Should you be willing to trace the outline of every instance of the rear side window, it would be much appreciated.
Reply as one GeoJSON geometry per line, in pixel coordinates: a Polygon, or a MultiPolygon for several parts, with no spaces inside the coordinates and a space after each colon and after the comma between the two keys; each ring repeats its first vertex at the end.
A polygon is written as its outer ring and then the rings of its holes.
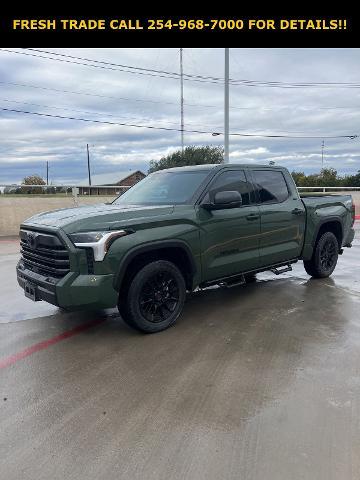
{"type": "Polygon", "coordinates": [[[283,174],[279,171],[254,170],[252,173],[254,180],[254,186],[258,193],[258,196],[260,203],[279,203],[284,201],[288,198],[289,194],[288,188],[283,174]]]}
{"type": "MultiPolygon", "coordinates": [[[[248,205],[255,202],[255,197],[253,187],[251,183],[247,181],[244,171],[236,170],[232,171],[227,171],[222,173],[217,177],[213,183],[210,188],[210,194],[212,198],[216,193],[224,191],[237,191],[241,194],[242,198],[242,205],[248,205]]],[[[205,199],[208,200],[208,194],[205,199]]]]}

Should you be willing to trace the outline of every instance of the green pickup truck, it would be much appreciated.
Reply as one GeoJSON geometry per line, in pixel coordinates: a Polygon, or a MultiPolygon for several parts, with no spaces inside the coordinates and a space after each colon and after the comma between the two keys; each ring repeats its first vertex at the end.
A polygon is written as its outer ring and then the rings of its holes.
{"type": "Polygon", "coordinates": [[[355,211],[351,196],[327,195],[301,198],[287,169],[274,166],[222,164],[186,167],[163,170],[149,175],[111,203],[63,209],[39,214],[23,222],[20,228],[21,258],[17,266],[17,278],[27,297],[35,301],[42,300],[66,309],[118,307],[123,318],[128,325],[147,333],[158,332],[174,324],[182,311],[187,291],[217,285],[229,287],[251,281],[256,273],[268,270],[278,274],[291,270],[293,263],[302,260],[307,274],[317,278],[328,277],[333,271],[344,247],[350,247],[354,236],[355,211]]]}

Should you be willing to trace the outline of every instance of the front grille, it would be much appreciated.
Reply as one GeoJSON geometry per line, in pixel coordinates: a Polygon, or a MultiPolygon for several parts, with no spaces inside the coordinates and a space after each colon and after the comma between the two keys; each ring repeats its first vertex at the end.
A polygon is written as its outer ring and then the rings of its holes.
{"type": "Polygon", "coordinates": [[[34,272],[48,277],[63,278],[70,270],[69,254],[66,247],[60,239],[53,233],[30,230],[20,230],[20,241],[22,260],[25,267],[34,272]]]}

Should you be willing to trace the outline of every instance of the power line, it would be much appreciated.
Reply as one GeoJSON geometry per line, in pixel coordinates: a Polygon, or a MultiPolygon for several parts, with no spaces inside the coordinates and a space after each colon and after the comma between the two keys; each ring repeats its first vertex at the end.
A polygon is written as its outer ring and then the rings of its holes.
{"type": "MultiPolygon", "coordinates": [[[[48,87],[37,85],[0,81],[0,85],[8,85],[18,87],[32,88],[47,91],[53,91],[59,93],[63,93],[75,95],[95,97],[107,99],[134,102],[141,102],[155,104],[170,105],[179,106],[176,102],[165,101],[145,99],[112,96],[79,91],[67,90],[48,87]]],[[[229,106],[230,109],[239,110],[265,110],[269,111],[298,108],[305,110],[336,110],[341,109],[354,110],[359,111],[360,106],[347,106],[319,107],[306,105],[296,106],[280,106],[276,108],[270,107],[261,107],[257,106],[251,107],[247,107],[229,106]]],[[[221,109],[221,105],[214,105],[198,103],[189,103],[184,101],[184,105],[188,107],[213,108],[221,109]]]]}
{"type": "MultiPolygon", "coordinates": [[[[61,110],[73,112],[88,115],[94,115],[105,116],[119,119],[124,118],[128,120],[135,119],[137,117],[131,117],[124,115],[116,115],[109,113],[105,112],[101,112],[81,110],[76,109],[63,106],[58,106],[42,104],[35,103],[23,101],[6,99],[4,98],[0,98],[0,101],[24,105],[34,106],[42,108],[48,108],[57,110],[61,110]]],[[[169,124],[177,125],[177,123],[173,122],[165,122],[169,124]]]]}
{"type": "MultiPolygon", "coordinates": [[[[20,52],[3,48],[0,48],[0,50],[5,52],[22,55],[45,59],[55,61],[84,66],[107,70],[118,71],[134,74],[141,75],[163,78],[166,78],[178,80],[178,74],[167,73],[152,73],[150,69],[150,71],[131,70],[135,67],[130,67],[130,69],[121,68],[117,68],[107,65],[102,65],[71,60],[64,58],[53,58],[48,56],[29,53],[27,52],[20,52]]],[[[189,80],[204,83],[220,83],[219,81],[210,79],[206,80],[201,79],[194,76],[194,78],[184,78],[184,80],[189,80]]]]}
{"type": "MultiPolygon", "coordinates": [[[[57,106],[51,105],[41,104],[30,102],[0,98],[0,102],[1,101],[9,103],[13,103],[23,105],[36,106],[36,107],[53,109],[57,110],[61,110],[78,113],[88,115],[96,115],[114,118],[120,119],[125,118],[127,121],[132,120],[139,120],[139,117],[131,117],[124,115],[116,115],[109,113],[105,112],[101,112],[80,110],[63,106],[57,106]]],[[[165,120],[165,124],[172,125],[178,125],[178,122],[172,122],[166,121],[165,120]]],[[[198,126],[198,124],[193,122],[188,122],[189,125],[193,125],[198,126]]],[[[163,123],[164,123],[161,119],[157,121],[163,123]]]]}
{"type": "MultiPolygon", "coordinates": [[[[45,50],[30,48],[25,48],[22,50],[28,50],[46,54],[84,61],[94,63],[100,63],[100,64],[113,66],[146,72],[169,75],[174,76],[180,76],[179,72],[175,72],[163,70],[152,69],[121,64],[114,63],[107,61],[103,61],[70,55],[66,54],[62,54],[57,52],[52,52],[45,50]]],[[[184,77],[195,78],[206,80],[212,80],[221,81],[221,78],[217,77],[200,75],[188,74],[183,74],[184,77]]]]}
{"type": "Polygon", "coordinates": [[[64,110],[83,114],[98,115],[104,115],[117,118],[126,117],[125,115],[116,115],[108,113],[102,112],[88,111],[84,110],[80,110],[63,106],[58,106],[41,104],[23,101],[6,99],[7,98],[0,98],[0,102],[1,101],[9,103],[14,103],[24,105],[34,106],[44,108],[49,108],[57,110],[64,110]]]}
{"type": "MultiPolygon", "coordinates": [[[[360,88],[360,83],[344,82],[291,82],[269,81],[238,79],[229,79],[229,82],[237,83],[236,82],[252,84],[262,84],[270,86],[290,86],[294,87],[317,86],[324,86],[331,87],[335,86],[348,87],[353,87],[360,88]]],[[[171,72],[163,70],[158,70],[140,67],[136,67],[122,64],[118,64],[106,61],[102,61],[81,57],[38,49],[30,48],[25,48],[23,49],[51,55],[58,56],[95,63],[100,63],[106,65],[115,66],[142,71],[176,76],[182,75],[177,72],[171,72]]],[[[183,74],[183,76],[191,79],[195,78],[203,80],[210,80],[218,82],[222,84],[225,79],[221,77],[187,74],[183,74]]]]}
{"type": "MultiPolygon", "coordinates": [[[[46,55],[36,53],[22,52],[12,50],[4,48],[0,48],[0,50],[5,52],[29,56],[55,61],[62,62],[101,69],[117,71],[121,71],[127,73],[173,79],[177,80],[179,77],[179,73],[150,69],[119,64],[114,64],[110,62],[87,59],[83,57],[78,57],[35,49],[26,49],[38,52],[45,53],[46,55]],[[58,56],[65,58],[53,58],[58,56]]],[[[360,83],[340,82],[290,82],[268,81],[241,79],[229,79],[230,84],[238,86],[259,87],[282,88],[345,88],[356,89],[360,88],[360,83]]],[[[188,74],[184,75],[184,80],[189,81],[193,81],[202,83],[223,84],[224,79],[220,77],[205,76],[188,74]]]]}
{"type": "MultiPolygon", "coordinates": [[[[34,106],[42,108],[46,108],[58,110],[62,110],[81,114],[90,115],[96,115],[120,119],[125,118],[126,121],[139,120],[139,117],[132,117],[121,115],[115,115],[107,112],[103,112],[80,110],[63,106],[58,106],[42,104],[30,102],[16,100],[12,100],[0,97],[0,101],[17,104],[34,106]]],[[[165,126],[166,125],[178,125],[178,122],[173,122],[165,121],[165,126]]],[[[192,125],[198,127],[199,123],[187,121],[187,125],[192,125]]],[[[303,134],[305,132],[285,132],[291,134],[299,133],[303,134]]],[[[212,127],[211,125],[204,128],[211,129],[212,127]]],[[[164,122],[161,118],[158,122],[164,123],[164,122]]],[[[215,126],[214,129],[218,129],[215,126]]]]}
{"type": "MultiPolygon", "coordinates": [[[[132,127],[137,128],[143,128],[155,130],[174,131],[178,132],[181,130],[179,128],[175,128],[147,125],[135,124],[123,122],[116,122],[94,119],[82,118],[51,114],[40,112],[33,112],[22,110],[11,109],[0,107],[0,110],[4,111],[41,116],[53,118],[66,119],[77,121],[111,125],[132,127]]],[[[214,134],[210,131],[198,130],[185,130],[190,133],[207,134],[214,134]]],[[[220,133],[215,134],[220,136],[220,133]]]]}
{"type": "MultiPolygon", "coordinates": [[[[123,126],[156,130],[171,131],[179,132],[182,131],[178,128],[165,127],[150,125],[145,125],[115,122],[93,119],[65,116],[50,114],[39,112],[33,112],[21,110],[11,109],[0,107],[0,110],[16,113],[27,114],[52,118],[66,119],[91,123],[106,124],[110,125],[123,126]]],[[[245,137],[268,138],[313,139],[334,139],[343,138],[354,139],[359,137],[359,134],[336,135],[303,135],[299,136],[291,135],[265,134],[232,133],[228,135],[235,136],[245,137]]],[[[223,132],[214,132],[203,130],[187,130],[186,128],[185,132],[199,134],[207,134],[215,136],[223,135],[223,132]]]]}
{"type": "Polygon", "coordinates": [[[27,84],[12,82],[8,82],[0,81],[0,84],[7,85],[38,89],[49,91],[54,91],[60,93],[65,93],[77,95],[89,96],[109,99],[129,101],[140,102],[147,102],[152,103],[159,104],[178,105],[174,102],[167,102],[159,101],[144,99],[137,99],[135,98],[111,96],[86,92],[67,90],[53,88],[35,85],[27,84]]]}
{"type": "MultiPolygon", "coordinates": [[[[175,102],[135,98],[112,96],[78,91],[58,89],[54,88],[36,85],[27,84],[12,82],[8,82],[0,81],[0,85],[12,85],[10,86],[38,89],[46,91],[52,91],[60,93],[64,93],[76,95],[87,96],[116,100],[135,102],[140,102],[156,104],[167,105],[171,105],[178,106],[178,103],[175,102]]],[[[198,104],[194,103],[190,103],[184,102],[184,105],[191,107],[220,108],[218,105],[198,104]]],[[[258,108],[256,107],[234,107],[229,108],[238,109],[245,109],[258,108]]]]}

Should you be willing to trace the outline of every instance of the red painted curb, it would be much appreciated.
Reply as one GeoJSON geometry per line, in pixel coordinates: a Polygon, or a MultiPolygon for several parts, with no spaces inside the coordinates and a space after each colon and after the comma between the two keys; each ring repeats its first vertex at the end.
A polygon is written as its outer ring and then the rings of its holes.
{"type": "Polygon", "coordinates": [[[84,324],[78,326],[70,330],[64,332],[56,336],[51,338],[35,344],[21,351],[7,357],[0,361],[0,369],[4,368],[13,364],[16,362],[50,346],[69,338],[104,322],[107,318],[103,318],[84,324]]]}
{"type": "Polygon", "coordinates": [[[360,215],[355,215],[355,220],[360,220],[360,215]]]}

